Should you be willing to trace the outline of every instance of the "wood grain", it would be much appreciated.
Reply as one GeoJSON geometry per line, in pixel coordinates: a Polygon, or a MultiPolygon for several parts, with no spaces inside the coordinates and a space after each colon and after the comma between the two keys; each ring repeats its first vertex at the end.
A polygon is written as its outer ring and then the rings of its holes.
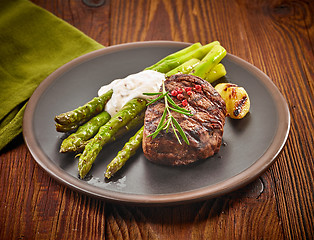
{"type": "Polygon", "coordinates": [[[255,65],[267,74],[277,86],[287,101],[291,115],[291,130],[286,144],[274,165],[253,183],[237,191],[215,199],[178,206],[152,208],[114,204],[77,193],[59,184],[37,165],[20,136],[0,153],[0,190],[1,194],[0,207],[0,239],[202,239],[314,239],[313,194],[313,128],[313,64],[314,60],[313,49],[314,30],[313,26],[314,6],[313,1],[299,0],[290,1],[226,0],[217,1],[195,0],[106,0],[104,4],[97,8],[88,7],[79,0],[33,0],[33,2],[61,18],[105,46],[136,41],[155,40],[168,40],[206,43],[218,39],[228,51],[255,65]]]}

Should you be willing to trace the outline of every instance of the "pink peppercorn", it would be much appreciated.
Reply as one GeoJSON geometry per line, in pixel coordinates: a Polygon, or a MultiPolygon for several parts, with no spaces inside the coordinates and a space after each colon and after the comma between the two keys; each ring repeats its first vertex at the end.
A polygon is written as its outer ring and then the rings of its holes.
{"type": "Polygon", "coordinates": [[[199,92],[202,90],[202,86],[200,85],[195,85],[195,90],[199,92]]]}
{"type": "Polygon", "coordinates": [[[192,88],[190,87],[185,87],[185,91],[188,92],[192,90],[192,88]]]}
{"type": "Polygon", "coordinates": [[[182,102],[182,104],[184,107],[188,105],[188,103],[186,99],[185,98],[182,102]]]}
{"type": "Polygon", "coordinates": [[[172,97],[173,95],[174,97],[178,95],[178,92],[176,90],[172,90],[171,93],[172,97]]]}
{"type": "Polygon", "coordinates": [[[177,90],[178,94],[182,94],[183,93],[183,89],[179,89],[177,90]]]}
{"type": "Polygon", "coordinates": [[[177,97],[177,99],[181,101],[181,100],[185,99],[184,98],[183,94],[178,94],[177,97]]]}
{"type": "Polygon", "coordinates": [[[192,95],[192,91],[187,91],[187,93],[190,97],[192,95]]]}

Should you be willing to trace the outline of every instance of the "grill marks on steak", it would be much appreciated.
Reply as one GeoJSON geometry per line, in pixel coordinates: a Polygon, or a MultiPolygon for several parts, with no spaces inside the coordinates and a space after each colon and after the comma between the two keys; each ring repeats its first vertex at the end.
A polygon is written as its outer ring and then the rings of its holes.
{"type": "MultiPolygon", "coordinates": [[[[148,106],[145,115],[143,141],[143,151],[145,155],[150,161],[161,164],[170,165],[186,165],[194,162],[198,160],[207,158],[219,151],[222,142],[223,128],[225,123],[226,109],[225,103],[219,94],[209,83],[198,77],[192,75],[178,74],[170,77],[165,80],[165,87],[166,91],[170,92],[177,89],[183,89],[187,87],[193,88],[197,85],[201,85],[202,89],[199,91],[192,90],[192,95],[188,95],[184,90],[182,94],[189,104],[183,108],[190,110],[193,116],[187,116],[173,111],[172,114],[179,123],[189,140],[190,145],[187,145],[182,139],[182,145],[180,145],[171,127],[169,129],[168,133],[163,130],[154,138],[148,136],[156,130],[164,110],[164,99],[148,106]]],[[[172,97],[176,104],[183,107],[181,101],[174,97],[172,97]]]]}

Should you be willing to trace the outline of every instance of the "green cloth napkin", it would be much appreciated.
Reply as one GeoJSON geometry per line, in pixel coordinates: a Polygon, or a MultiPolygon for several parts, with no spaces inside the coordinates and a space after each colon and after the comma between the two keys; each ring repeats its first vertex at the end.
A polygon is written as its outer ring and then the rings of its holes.
{"type": "Polygon", "coordinates": [[[66,63],[75,58],[91,51],[103,48],[103,46],[85,35],[77,29],[45,10],[39,7],[27,0],[0,0],[0,107],[0,151],[12,140],[22,132],[22,122],[24,110],[28,100],[38,85],[51,73],[66,63]]]}

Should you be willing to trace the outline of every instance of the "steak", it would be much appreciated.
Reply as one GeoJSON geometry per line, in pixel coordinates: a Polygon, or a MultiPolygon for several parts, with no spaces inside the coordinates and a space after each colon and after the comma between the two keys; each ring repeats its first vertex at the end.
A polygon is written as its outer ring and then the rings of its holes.
{"type": "Polygon", "coordinates": [[[178,122],[185,133],[189,141],[189,145],[183,141],[179,133],[177,133],[181,140],[182,144],[179,143],[171,127],[167,131],[162,129],[154,139],[149,135],[155,132],[164,111],[164,99],[158,101],[148,106],[145,113],[143,139],[142,145],[144,154],[147,159],[155,163],[174,166],[189,164],[201,159],[205,159],[213,155],[219,151],[222,142],[223,130],[226,114],[226,107],[224,101],[216,90],[211,85],[211,84],[200,78],[192,75],[183,74],[179,74],[166,78],[164,85],[166,90],[177,105],[190,111],[194,116],[189,116],[172,111],[172,115],[178,122]]]}

